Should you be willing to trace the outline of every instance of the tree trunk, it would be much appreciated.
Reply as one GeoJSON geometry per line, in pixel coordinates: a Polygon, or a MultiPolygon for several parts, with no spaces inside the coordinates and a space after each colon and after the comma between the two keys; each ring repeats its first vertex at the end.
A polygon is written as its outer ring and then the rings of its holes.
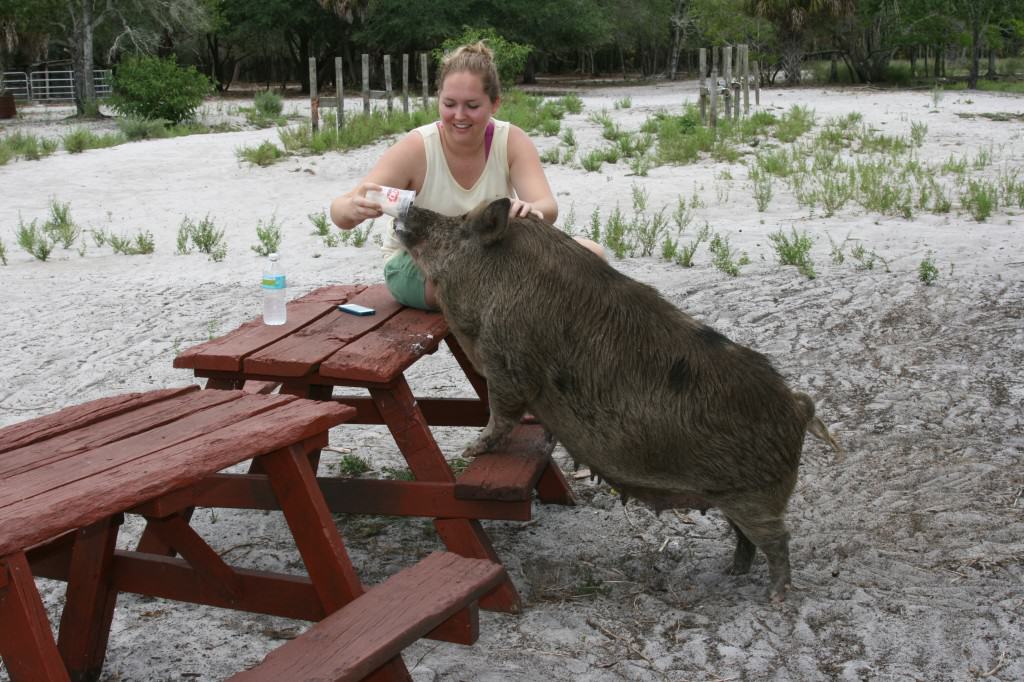
{"type": "Polygon", "coordinates": [[[72,18],[71,51],[74,86],[74,101],[78,115],[84,115],[91,110],[95,110],[96,93],[95,88],[93,50],[95,20],[91,0],[69,0],[69,10],[72,18]]]}
{"type": "Polygon", "coordinates": [[[968,89],[976,89],[979,76],[979,70],[981,51],[981,23],[980,16],[972,18],[971,35],[971,47],[970,68],[968,80],[968,89]]]}
{"type": "Polygon", "coordinates": [[[531,51],[527,56],[523,77],[523,84],[536,84],[536,65],[537,59],[534,51],[531,51]]]}
{"type": "Polygon", "coordinates": [[[989,48],[988,53],[988,67],[986,75],[986,78],[990,79],[994,79],[997,75],[996,70],[996,54],[994,49],[989,48]]]}

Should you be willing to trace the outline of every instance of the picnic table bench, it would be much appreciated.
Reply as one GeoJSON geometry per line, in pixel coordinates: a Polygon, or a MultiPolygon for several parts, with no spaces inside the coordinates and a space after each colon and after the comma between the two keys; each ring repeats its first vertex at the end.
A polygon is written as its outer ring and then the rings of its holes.
{"type": "MultiPolygon", "coordinates": [[[[550,456],[554,446],[539,423],[522,423],[500,451],[477,457],[456,477],[432,434],[431,426],[484,427],[488,418],[486,381],[473,367],[440,313],[407,308],[396,302],[384,285],[340,285],[325,286],[287,303],[287,323],[270,327],[257,318],[224,335],[181,352],[173,366],[192,370],[195,376],[207,379],[207,388],[264,391],[280,386],[281,393],[345,405],[356,410],[349,423],[387,425],[415,480],[407,481],[322,477],[316,479],[332,512],[430,517],[448,550],[463,556],[501,562],[479,520],[530,520],[534,490],[541,502],[571,505],[575,502],[566,480],[550,456]],[[444,341],[476,395],[468,398],[415,396],[404,374],[416,361],[437,351],[444,341]],[[337,306],[348,301],[376,309],[373,316],[355,316],[338,310],[337,306]],[[364,388],[369,395],[334,395],[334,387],[364,388]]],[[[255,471],[250,477],[214,477],[207,489],[195,489],[189,503],[198,506],[266,509],[275,507],[265,480],[255,471]]],[[[481,608],[510,612],[521,610],[521,598],[509,578],[500,588],[481,600],[481,608]]],[[[149,537],[145,546],[156,551],[157,542],[149,537]]]]}
{"type": "Polygon", "coordinates": [[[243,679],[410,679],[399,652],[419,636],[470,644],[478,637],[477,600],[506,581],[505,571],[497,563],[438,552],[365,593],[309,464],[326,444],[328,430],[352,417],[356,410],[338,403],[233,390],[203,391],[193,386],[103,398],[0,429],[0,654],[13,681],[94,680],[102,670],[117,593],[126,592],[322,622],[247,673],[243,679]],[[284,515],[308,575],[294,575],[236,568],[227,564],[190,524],[184,508],[197,494],[214,488],[236,474],[217,473],[251,458],[258,463],[267,494],[284,515]],[[143,515],[149,531],[181,558],[114,548],[124,512],[143,515]],[[56,641],[33,576],[67,580],[68,586],[56,641]],[[325,650],[317,660],[309,656],[308,642],[319,642],[325,650]],[[293,669],[297,676],[278,677],[275,671],[293,669]]]}

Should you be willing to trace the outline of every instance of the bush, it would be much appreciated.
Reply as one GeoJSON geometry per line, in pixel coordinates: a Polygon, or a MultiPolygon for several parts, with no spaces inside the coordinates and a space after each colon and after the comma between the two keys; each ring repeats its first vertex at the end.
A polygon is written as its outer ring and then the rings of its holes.
{"type": "Polygon", "coordinates": [[[175,123],[193,119],[204,97],[212,91],[210,81],[193,67],[181,68],[177,64],[174,56],[164,59],[148,56],[128,58],[119,65],[114,75],[111,105],[121,115],[155,119],[160,118],[175,123]]]}
{"type": "Polygon", "coordinates": [[[63,136],[63,144],[66,151],[70,153],[80,153],[88,149],[103,148],[114,146],[119,144],[125,141],[125,137],[121,135],[111,133],[103,134],[97,134],[85,128],[77,128],[63,136]]]}
{"type": "Polygon", "coordinates": [[[118,128],[127,139],[131,141],[169,137],[170,133],[167,127],[169,122],[164,119],[149,119],[137,116],[127,116],[117,121],[118,128]]]}
{"type": "Polygon", "coordinates": [[[514,84],[517,78],[524,70],[528,54],[532,51],[532,46],[508,41],[502,37],[492,28],[483,29],[466,26],[460,36],[445,40],[440,49],[432,51],[434,58],[440,63],[446,53],[450,52],[462,45],[474,43],[483,40],[494,53],[494,57],[500,80],[504,88],[514,84]]]}

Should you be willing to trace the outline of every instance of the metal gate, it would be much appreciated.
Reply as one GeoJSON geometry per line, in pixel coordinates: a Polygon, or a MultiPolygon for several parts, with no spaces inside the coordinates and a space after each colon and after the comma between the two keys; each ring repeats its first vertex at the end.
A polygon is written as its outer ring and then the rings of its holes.
{"type": "MultiPolygon", "coordinates": [[[[74,97],[74,80],[72,71],[54,71],[47,70],[27,72],[4,72],[4,82],[6,89],[14,94],[16,100],[27,101],[72,101],[74,97]]],[[[99,69],[94,71],[96,94],[98,98],[110,97],[111,89],[112,71],[108,69],[99,69]]]]}

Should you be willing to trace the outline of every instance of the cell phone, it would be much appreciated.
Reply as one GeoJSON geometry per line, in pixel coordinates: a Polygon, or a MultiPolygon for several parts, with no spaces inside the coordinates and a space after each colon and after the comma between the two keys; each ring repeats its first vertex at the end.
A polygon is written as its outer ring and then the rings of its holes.
{"type": "Polygon", "coordinates": [[[352,303],[338,304],[338,309],[344,312],[355,315],[362,316],[375,315],[375,309],[352,303]]]}

